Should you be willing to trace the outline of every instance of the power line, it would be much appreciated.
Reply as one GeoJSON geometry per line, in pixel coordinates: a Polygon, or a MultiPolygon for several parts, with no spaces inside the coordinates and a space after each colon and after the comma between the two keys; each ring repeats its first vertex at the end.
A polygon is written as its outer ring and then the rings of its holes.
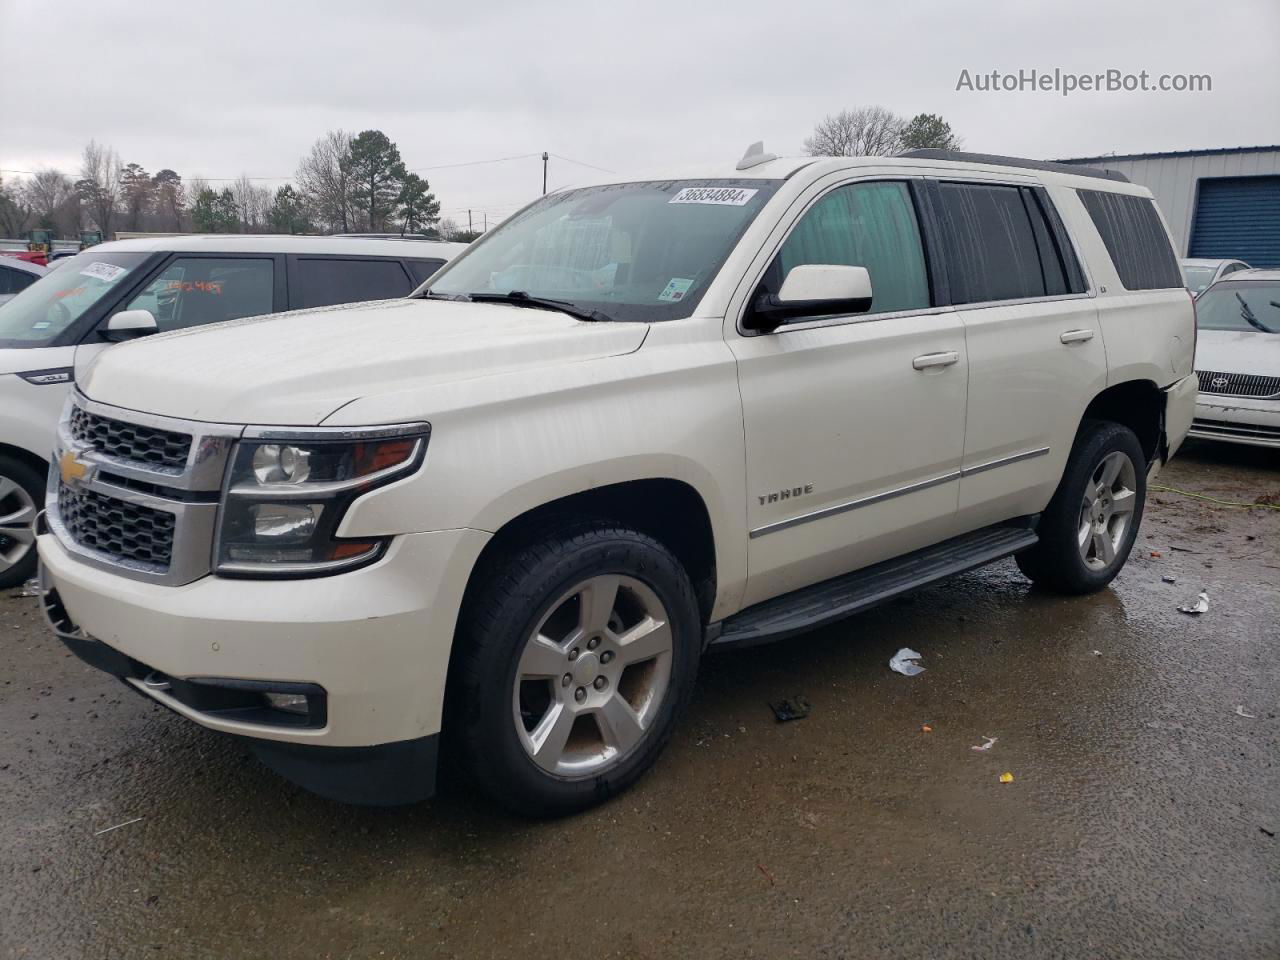
{"type": "Polygon", "coordinates": [[[554,153],[550,153],[551,156],[564,161],[592,169],[602,172],[613,174],[617,172],[613,170],[595,165],[554,153]]]}
{"type": "Polygon", "coordinates": [[[531,158],[541,156],[537,153],[532,153],[505,157],[446,164],[410,168],[408,172],[413,172],[444,169],[449,169],[497,163],[531,158]]]}

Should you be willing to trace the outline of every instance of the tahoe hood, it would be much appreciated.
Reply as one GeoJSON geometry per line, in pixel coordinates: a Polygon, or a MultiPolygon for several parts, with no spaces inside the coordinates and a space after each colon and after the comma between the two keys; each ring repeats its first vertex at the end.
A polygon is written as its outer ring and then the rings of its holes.
{"type": "Polygon", "coordinates": [[[553,310],[493,304],[416,299],[348,305],[244,319],[144,338],[105,350],[78,385],[90,399],[135,410],[200,421],[278,425],[315,425],[352,400],[415,386],[465,380],[631,353],[640,347],[648,328],[644,323],[586,322],[553,310]]]}

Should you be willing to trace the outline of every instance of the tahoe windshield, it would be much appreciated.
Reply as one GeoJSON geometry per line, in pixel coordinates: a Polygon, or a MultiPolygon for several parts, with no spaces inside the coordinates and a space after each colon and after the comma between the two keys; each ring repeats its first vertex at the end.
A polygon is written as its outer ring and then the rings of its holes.
{"type": "Polygon", "coordinates": [[[688,317],[738,240],[781,181],[739,180],[637,182],[574,189],[544,197],[483,238],[477,245],[434,277],[425,296],[469,298],[559,309],[584,319],[653,321],[688,317]]]}
{"type": "Polygon", "coordinates": [[[146,260],[149,254],[133,252],[97,252],[90,250],[69,259],[0,307],[0,347],[36,347],[50,344],[102,298],[120,286],[124,279],[146,260]]]}
{"type": "Polygon", "coordinates": [[[1241,331],[1280,334],[1280,282],[1238,281],[1220,281],[1196,300],[1197,325],[1200,329],[1241,331]]]}

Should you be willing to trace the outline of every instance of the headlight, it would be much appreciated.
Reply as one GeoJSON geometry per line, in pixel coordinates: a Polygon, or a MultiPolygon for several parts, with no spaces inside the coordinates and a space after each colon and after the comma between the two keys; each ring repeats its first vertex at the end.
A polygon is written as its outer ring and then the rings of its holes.
{"type": "Polygon", "coordinates": [[[313,576],[345,571],[377,559],[385,548],[388,538],[340,539],[334,536],[350,504],[363,494],[414,472],[422,463],[430,433],[429,424],[421,423],[364,429],[320,428],[293,431],[265,427],[246,433],[234,453],[220,514],[214,571],[223,576],[281,577],[313,576]]]}

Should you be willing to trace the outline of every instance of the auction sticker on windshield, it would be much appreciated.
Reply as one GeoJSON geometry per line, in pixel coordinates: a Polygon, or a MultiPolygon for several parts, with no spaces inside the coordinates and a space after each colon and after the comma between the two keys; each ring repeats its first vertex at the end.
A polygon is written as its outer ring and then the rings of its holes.
{"type": "Polygon", "coordinates": [[[99,261],[95,261],[79,272],[82,275],[96,278],[108,283],[112,282],[128,272],[127,268],[99,261]]]}
{"type": "Polygon", "coordinates": [[[741,206],[746,204],[759,191],[754,188],[694,187],[682,188],[668,203],[688,203],[741,206]]]}

